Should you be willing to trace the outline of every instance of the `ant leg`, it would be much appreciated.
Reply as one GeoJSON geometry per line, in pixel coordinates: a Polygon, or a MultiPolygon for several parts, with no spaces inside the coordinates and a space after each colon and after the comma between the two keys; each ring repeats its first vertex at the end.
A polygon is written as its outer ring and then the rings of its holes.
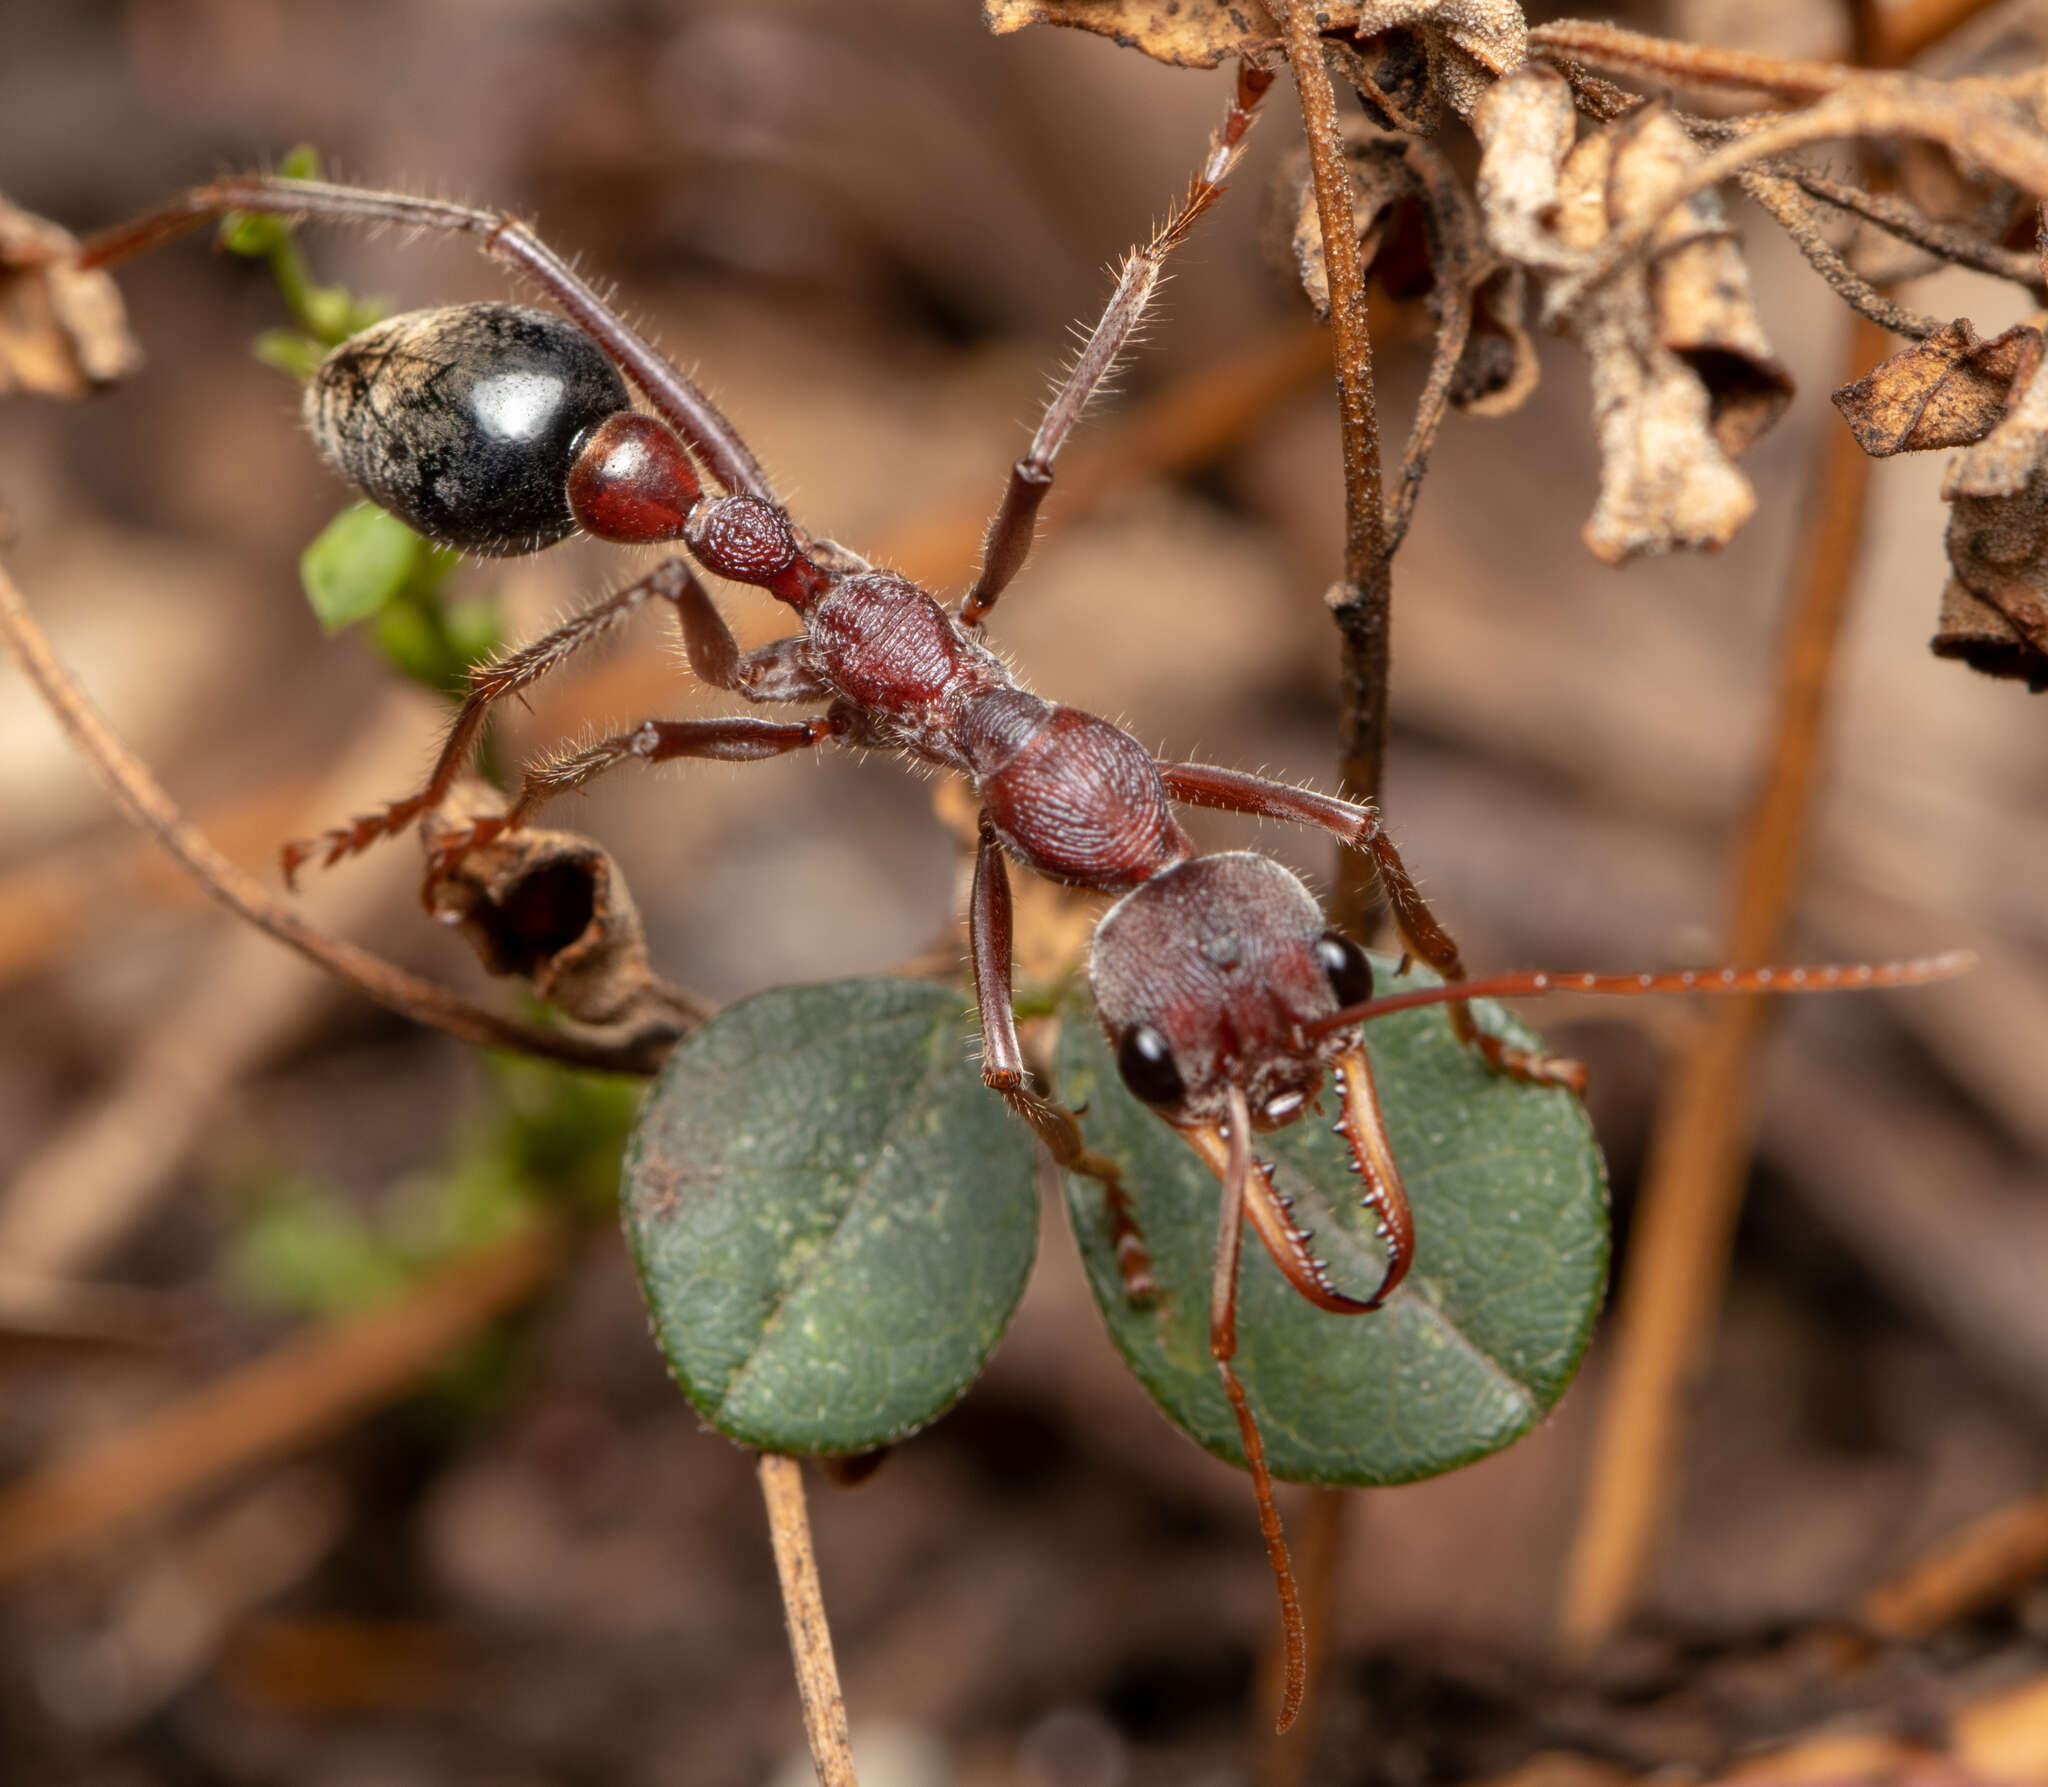
{"type": "Polygon", "coordinates": [[[647,721],[632,730],[533,764],[524,771],[521,792],[504,815],[479,820],[450,834],[436,849],[430,883],[467,853],[526,823],[549,799],[584,785],[624,762],[658,763],[685,757],[731,762],[763,760],[822,743],[841,734],[845,723],[834,714],[807,722],[781,723],[744,717],[685,721],[647,721]]]}
{"type": "MultiPolygon", "coordinates": [[[[1427,906],[1374,808],[1249,774],[1208,765],[1186,763],[1156,765],[1169,795],[1185,804],[1316,826],[1371,856],[1405,946],[1449,983],[1468,978],[1457,945],[1427,906]]],[[[1517,1079],[1584,1091],[1585,1075],[1581,1063],[1511,1046],[1479,1029],[1465,1000],[1448,1005],[1455,1033],[1497,1069],[1517,1079]]]]}
{"type": "Polygon", "coordinates": [[[677,603],[696,581],[685,563],[674,559],[663,562],[649,575],[585,609],[533,643],[472,671],[469,691],[449,731],[425,786],[418,792],[310,840],[287,843],[281,853],[285,883],[293,886],[298,870],[317,853],[324,868],[360,852],[379,839],[395,835],[415,820],[442,805],[470,759],[492,704],[531,685],[630,615],[651,596],[677,603]]]}
{"type": "Polygon", "coordinates": [[[1114,1162],[1087,1148],[1075,1113],[1029,1088],[1012,1002],[1013,913],[1007,867],[992,826],[984,814],[974,869],[970,909],[970,937],[984,1059],[983,1079],[1028,1124],[1059,1166],[1094,1179],[1102,1186],[1116,1260],[1128,1300],[1142,1306],[1157,1297],[1157,1286],[1132,1202],[1114,1162]]]}
{"type": "Polygon", "coordinates": [[[642,579],[582,611],[540,639],[472,672],[469,692],[449,732],[427,782],[421,791],[310,840],[287,843],[282,852],[284,878],[292,886],[299,869],[317,853],[328,868],[442,805],[470,759],[491,705],[533,684],[631,614],[652,596],[673,604],[691,667],[705,683],[756,702],[789,702],[828,699],[832,692],[798,660],[802,638],[781,639],[745,656],[697,578],[683,561],[671,558],[642,579]]]}
{"type": "Polygon", "coordinates": [[[1127,255],[1106,308],[1045,413],[1027,453],[1013,465],[1002,501],[987,531],[979,576],[958,614],[964,625],[978,625],[1024,564],[1032,547],[1036,515],[1053,481],[1052,462],[1102,382],[1111,374],[1142,318],[1161,277],[1165,261],[1218,196],[1241,154],[1258,103],[1275,78],[1272,73],[1247,62],[1240,64],[1236,87],[1221,126],[1212,134],[1209,155],[1184,196],[1149,242],[1127,255]]]}
{"type": "Polygon", "coordinates": [[[725,490],[752,495],[780,509],[779,501],[759,464],[726,417],[688,377],[643,339],[523,221],[504,213],[433,199],[267,175],[228,176],[194,187],[164,205],[88,239],[79,258],[84,267],[100,267],[158,247],[206,221],[239,211],[295,221],[311,220],[434,231],[475,237],[482,252],[523,273],[594,339],[646,395],[653,407],[702,457],[725,490]]]}

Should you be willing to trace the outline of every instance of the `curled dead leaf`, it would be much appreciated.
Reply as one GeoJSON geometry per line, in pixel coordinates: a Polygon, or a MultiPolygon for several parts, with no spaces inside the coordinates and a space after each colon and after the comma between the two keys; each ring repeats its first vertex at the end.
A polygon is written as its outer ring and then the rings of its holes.
{"type": "Polygon", "coordinates": [[[1182,67],[1213,68],[1225,59],[1271,43],[1279,36],[1279,25],[1269,9],[1255,0],[983,0],[982,14],[985,27],[995,35],[1009,34],[1038,23],[1068,26],[1106,36],[1163,62],[1182,67]]]}
{"type": "Polygon", "coordinates": [[[119,291],[108,274],[78,269],[73,263],[80,244],[69,232],[0,198],[0,396],[16,391],[74,400],[138,370],[143,356],[128,330],[119,291]]]}
{"type": "Polygon", "coordinates": [[[1831,396],[1861,448],[1872,456],[1967,446],[1983,439],[2001,420],[2016,384],[2030,383],[2043,352],[2040,329],[2022,323],[1987,341],[1979,338],[1968,319],[1956,319],[1936,334],[1891,357],[1831,396]]]}
{"type": "Polygon", "coordinates": [[[1554,72],[1533,66],[1500,80],[1479,103],[1472,120],[1483,150],[1478,189],[1487,232],[1496,253],[1547,273],[1544,320],[1579,343],[1591,359],[1595,422],[1602,464],[1600,493],[1583,535],[1591,552],[1608,563],[1678,548],[1725,545],[1755,508],[1754,492],[1732,461],[1783,413],[1793,390],[1756,317],[1745,264],[1716,195],[1706,191],[1669,204],[1702,152],[1666,106],[1646,104],[1579,139],[1571,89],[1554,72]],[[1596,256],[1617,229],[1655,218],[1639,253],[1591,278],[1596,256]]]}
{"type": "Polygon", "coordinates": [[[1326,38],[1347,34],[1357,48],[1394,32],[1412,33],[1426,50],[1429,82],[1434,94],[1461,116],[1469,116],[1482,96],[1500,77],[1522,67],[1528,59],[1528,27],[1516,0],[1331,0],[1317,7],[1318,25],[1326,38]]]}
{"type": "Polygon", "coordinates": [[[1471,332],[1458,364],[1450,393],[1451,403],[1468,414],[1490,418],[1512,414],[1535,392],[1541,372],[1534,344],[1526,328],[1526,279],[1521,267],[1504,266],[1485,278],[1474,295],[1471,332]]]}
{"type": "Polygon", "coordinates": [[[480,789],[448,815],[434,815],[422,824],[421,837],[433,866],[423,892],[429,910],[441,922],[458,927],[489,974],[525,978],[538,996],[580,1023],[641,1037],[677,1037],[694,1028],[704,1015],[692,1001],[654,974],[636,906],[616,865],[602,848],[575,833],[525,829],[509,831],[447,863],[438,854],[452,836],[495,802],[480,789]]]}
{"type": "Polygon", "coordinates": [[[2025,680],[2037,693],[2048,687],[2048,364],[2036,346],[2028,356],[2032,363],[1998,424],[1955,459],[1943,490],[1953,509],[1945,542],[1953,575],[1934,645],[1937,654],[1959,658],[1991,674],[2025,680]]]}
{"type": "MultiPolygon", "coordinates": [[[[1441,327],[1449,305],[1470,306],[1470,328],[1451,381],[1450,400],[1462,409],[1485,415],[1509,414],[1536,388],[1538,362],[1523,323],[1526,285],[1518,268],[1502,264],[1488,247],[1478,208],[1451,166],[1434,146],[1422,139],[1353,121],[1347,131],[1347,162],[1352,175],[1353,215],[1365,271],[1395,299],[1423,298],[1441,327]]],[[[1286,175],[1295,196],[1291,244],[1300,282],[1318,316],[1328,319],[1329,289],[1320,216],[1305,152],[1296,152],[1286,175]]]]}

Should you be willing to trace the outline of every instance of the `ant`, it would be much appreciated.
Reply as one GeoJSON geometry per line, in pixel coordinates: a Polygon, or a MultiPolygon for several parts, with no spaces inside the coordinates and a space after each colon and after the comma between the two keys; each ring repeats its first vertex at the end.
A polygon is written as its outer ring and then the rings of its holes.
{"type": "Polygon", "coordinates": [[[343,476],[428,538],[485,555],[535,552],[577,531],[624,544],[679,544],[704,571],[767,591],[797,612],[803,631],[745,654],[688,562],[675,556],[524,648],[478,670],[428,781],[418,792],[282,853],[287,880],[314,854],[329,866],[439,809],[471,758],[491,706],[528,686],[652,599],[671,606],[692,668],[706,683],[757,704],[824,703],[820,718],[656,720],[530,766],[509,809],[444,834],[429,879],[532,815],[546,801],[629,761],[759,760],[828,743],[896,752],[970,777],[982,805],[968,922],[986,1081],[1025,1119],[1061,1165],[1102,1181],[1127,1292],[1150,1292],[1150,1262],[1113,1164],[1087,1149],[1075,1116],[1031,1086],[1012,1008],[1012,907],[1006,857],[1066,884],[1122,895],[1093,935],[1089,982],[1123,1082],[1191,1143],[1222,1183],[1209,1343],[1238,1424],[1286,1620],[1289,1667],[1281,1729],[1298,1709],[1304,1676],[1301,1619],[1257,1424],[1235,1372],[1237,1261],[1246,1218],[1294,1289],[1321,1310],[1356,1315],[1378,1308],[1402,1281],[1413,1255],[1413,1225],[1361,1038],[1364,1019],[1425,1003],[1446,1003],[1458,1036],[1515,1079],[1583,1090],[1579,1064],[1510,1046],[1478,1029],[1466,1000],[1477,993],[1751,991],[1906,983],[1954,970],[1955,958],[1891,965],[1648,975],[1515,975],[1473,983],[1371,807],[1209,764],[1160,762],[1115,724],[1029,693],[982,638],[986,617],[1025,563],[1058,451],[1134,334],[1172,252],[1224,190],[1274,73],[1247,61],[1199,172],[1153,237],[1126,257],[1107,305],[1010,474],[972,588],[956,608],[795,523],[728,419],[518,219],[450,202],[263,175],[219,178],[92,240],[83,261],[106,266],[231,212],[465,234],[538,287],[562,314],[492,302],[398,315],[335,348],[309,385],[305,416],[321,452],[343,476]],[[1173,803],[1313,825],[1371,857],[1404,945],[1446,983],[1376,1001],[1366,954],[1326,922],[1303,882],[1269,857],[1242,852],[1196,855],[1173,803]],[[1294,1119],[1334,1079],[1343,1135],[1388,1254],[1381,1283],[1363,1299],[1338,1288],[1251,1140],[1294,1119]],[[656,413],[632,408],[628,379],[656,413]]]}

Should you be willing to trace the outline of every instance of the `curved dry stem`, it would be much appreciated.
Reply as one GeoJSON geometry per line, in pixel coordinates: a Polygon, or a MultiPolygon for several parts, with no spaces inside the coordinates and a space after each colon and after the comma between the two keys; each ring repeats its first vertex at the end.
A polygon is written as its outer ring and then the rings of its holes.
{"type": "Polygon", "coordinates": [[[1666,39],[1595,21],[1563,20],[1531,28],[1529,35],[1530,54],[1552,62],[1575,61],[1595,68],[1711,91],[1741,90],[1768,93],[1790,100],[1813,100],[1830,94],[1857,77],[1854,70],[1840,65],[1785,59],[1754,52],[1719,49],[1666,39]]]}
{"type": "Polygon", "coordinates": [[[131,820],[150,834],[216,901],[380,1004],[470,1043],[507,1049],[568,1066],[643,1074],[657,1067],[674,1037],[639,1034],[615,1041],[547,1030],[494,1013],[308,923],[220,853],[192,823],[146,767],[128,751],[56,656],[10,575],[0,566],[0,635],[60,725],[131,820]]]}
{"type": "Polygon", "coordinates": [[[1435,335],[1431,364],[1405,448],[1399,478],[1388,506],[1386,525],[1387,552],[1396,552],[1407,535],[1435,440],[1449,408],[1452,385],[1470,336],[1476,287],[1467,283],[1444,296],[1442,312],[1435,335]]]}
{"type": "Polygon", "coordinates": [[[1806,201],[1794,179],[1753,167],[1738,177],[1745,193],[1784,229],[1807,262],[1841,300],[1867,320],[1895,334],[1922,340],[1941,331],[1946,320],[1908,311],[1854,271],[1822,233],[1814,207],[1806,201]]]}
{"type": "Polygon", "coordinates": [[[1792,179],[1811,197],[1872,224],[1905,243],[1952,263],[2038,290],[2044,281],[2038,256],[1974,237],[1939,223],[1895,195],[1875,193],[1804,168],[1789,166],[1766,171],[1792,179]]]}

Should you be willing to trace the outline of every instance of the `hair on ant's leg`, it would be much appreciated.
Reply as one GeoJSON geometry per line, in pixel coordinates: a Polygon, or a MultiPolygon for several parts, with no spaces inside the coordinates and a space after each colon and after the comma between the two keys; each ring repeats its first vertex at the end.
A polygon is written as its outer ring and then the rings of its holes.
{"type": "Polygon", "coordinates": [[[1027,560],[1033,541],[1036,515],[1053,482],[1053,461],[1102,382],[1111,374],[1142,319],[1161,278],[1166,259],[1218,197],[1242,152],[1259,102],[1276,77],[1269,71],[1244,61],[1222,124],[1212,135],[1208,156],[1184,195],[1149,241],[1127,254],[1106,307],[1043,416],[1027,453],[1013,464],[1000,506],[988,527],[978,579],[958,610],[965,625],[979,625],[1027,560]]]}
{"type": "Polygon", "coordinates": [[[430,881],[441,877],[466,854],[527,823],[549,799],[581,787],[619,765],[635,761],[654,764],[686,757],[731,762],[761,761],[824,742],[840,735],[844,722],[832,715],[809,721],[788,723],[743,717],[682,721],[647,720],[634,728],[584,746],[539,759],[523,771],[521,791],[506,812],[451,831],[436,844],[430,881]]]}

